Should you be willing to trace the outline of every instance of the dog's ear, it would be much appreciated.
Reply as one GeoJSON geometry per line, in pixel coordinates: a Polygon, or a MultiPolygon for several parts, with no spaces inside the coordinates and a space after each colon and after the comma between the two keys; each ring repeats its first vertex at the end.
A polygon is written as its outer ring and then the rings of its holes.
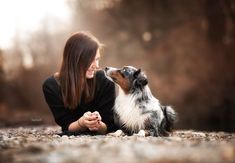
{"type": "Polygon", "coordinates": [[[140,73],[139,73],[136,79],[135,78],[136,82],[135,80],[135,86],[139,88],[141,88],[148,84],[148,80],[147,80],[146,76],[140,73]]]}
{"type": "Polygon", "coordinates": [[[140,73],[141,73],[141,69],[138,69],[138,70],[134,72],[134,78],[137,78],[140,73]]]}

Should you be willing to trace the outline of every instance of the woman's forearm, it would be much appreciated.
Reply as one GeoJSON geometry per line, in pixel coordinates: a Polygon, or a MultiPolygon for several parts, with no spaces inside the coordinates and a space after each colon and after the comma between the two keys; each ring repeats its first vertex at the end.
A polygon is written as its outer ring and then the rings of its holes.
{"type": "Polygon", "coordinates": [[[87,128],[84,124],[83,126],[83,123],[81,123],[82,121],[82,117],[80,118],[76,121],[73,122],[69,125],[68,130],[72,132],[79,131],[83,131],[87,130],[87,128]]]}

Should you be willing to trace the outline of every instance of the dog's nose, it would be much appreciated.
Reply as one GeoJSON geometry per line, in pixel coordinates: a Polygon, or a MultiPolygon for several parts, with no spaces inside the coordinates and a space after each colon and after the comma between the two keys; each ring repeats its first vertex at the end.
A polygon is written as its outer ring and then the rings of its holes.
{"type": "Polygon", "coordinates": [[[105,71],[108,71],[110,68],[109,67],[105,67],[105,71]]]}

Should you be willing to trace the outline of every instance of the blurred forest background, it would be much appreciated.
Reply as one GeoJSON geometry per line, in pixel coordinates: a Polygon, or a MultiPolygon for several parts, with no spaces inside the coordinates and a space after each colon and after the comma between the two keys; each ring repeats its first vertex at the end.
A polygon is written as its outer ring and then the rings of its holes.
{"type": "MultiPolygon", "coordinates": [[[[1,47],[0,52],[0,126],[21,125],[55,124],[49,109],[44,100],[41,86],[44,80],[59,69],[64,45],[68,37],[73,33],[80,30],[90,31],[102,42],[106,45],[100,67],[110,66],[119,67],[126,65],[132,65],[145,71],[149,80],[149,85],[154,95],[164,104],[171,104],[179,114],[179,120],[176,129],[189,129],[213,131],[222,131],[235,132],[235,126],[235,12],[235,0],[229,0],[123,0],[65,0],[70,12],[70,18],[68,23],[62,23],[48,16],[43,19],[39,28],[33,32],[28,32],[26,38],[22,37],[21,31],[16,29],[14,37],[11,42],[12,46],[7,48],[1,47]]],[[[57,2],[53,5],[56,9],[57,2]]],[[[1,19],[1,24],[5,22],[1,19]]]]}

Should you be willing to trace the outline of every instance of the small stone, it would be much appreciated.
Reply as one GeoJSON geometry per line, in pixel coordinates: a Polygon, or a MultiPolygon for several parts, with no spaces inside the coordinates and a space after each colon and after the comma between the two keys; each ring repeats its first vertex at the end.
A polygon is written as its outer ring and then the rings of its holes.
{"type": "Polygon", "coordinates": [[[61,138],[64,140],[67,140],[68,138],[68,136],[67,135],[63,135],[61,138]]]}
{"type": "Polygon", "coordinates": [[[56,135],[52,135],[53,138],[60,138],[62,136],[56,135]]]}
{"type": "Polygon", "coordinates": [[[197,136],[206,137],[206,134],[202,132],[196,132],[195,135],[197,136]]]}
{"type": "Polygon", "coordinates": [[[76,136],[72,135],[68,137],[70,138],[68,139],[71,139],[76,138],[74,137],[76,136]]]}

